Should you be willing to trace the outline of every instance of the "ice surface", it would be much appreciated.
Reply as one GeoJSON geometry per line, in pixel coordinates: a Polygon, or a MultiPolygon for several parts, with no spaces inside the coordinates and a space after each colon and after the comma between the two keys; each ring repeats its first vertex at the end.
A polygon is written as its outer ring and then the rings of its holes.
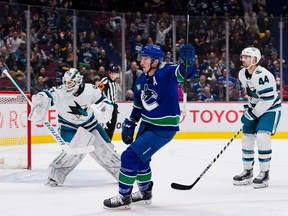
{"type": "MultiPolygon", "coordinates": [[[[240,139],[235,140],[224,152],[191,190],[185,191],[174,190],[169,186],[173,182],[188,184],[192,184],[202,172],[230,140],[207,140],[174,140],[154,155],[152,159],[152,166],[154,185],[152,206],[142,206],[132,205],[132,210],[109,210],[103,209],[103,200],[117,194],[117,182],[88,155],[67,178],[65,184],[61,187],[53,188],[45,186],[47,168],[52,159],[59,153],[60,149],[56,144],[49,144],[33,145],[33,157],[32,170],[0,170],[0,216],[64,216],[121,215],[174,216],[257,216],[283,216],[288,215],[287,205],[288,201],[288,145],[287,140],[272,140],[273,148],[269,187],[262,189],[255,189],[251,186],[233,186],[232,179],[234,175],[242,172],[241,151],[240,139]]],[[[127,147],[117,140],[114,144],[119,154],[127,147]]],[[[255,176],[259,171],[258,162],[255,162],[255,176]]]]}

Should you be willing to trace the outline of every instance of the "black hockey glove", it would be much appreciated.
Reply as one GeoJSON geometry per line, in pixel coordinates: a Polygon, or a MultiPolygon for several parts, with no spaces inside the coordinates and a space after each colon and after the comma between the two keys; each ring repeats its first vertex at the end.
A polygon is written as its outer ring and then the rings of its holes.
{"type": "Polygon", "coordinates": [[[122,139],[125,144],[131,144],[133,141],[133,137],[136,125],[137,125],[136,122],[130,120],[126,118],[125,119],[123,123],[123,125],[122,134],[121,132],[122,139]]]}

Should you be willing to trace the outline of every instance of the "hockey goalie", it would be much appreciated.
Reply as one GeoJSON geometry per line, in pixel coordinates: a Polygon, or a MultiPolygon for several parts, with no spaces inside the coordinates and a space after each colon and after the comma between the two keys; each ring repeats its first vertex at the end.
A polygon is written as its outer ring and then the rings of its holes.
{"type": "MultiPolygon", "coordinates": [[[[99,123],[105,124],[111,119],[113,107],[110,102],[96,86],[82,82],[82,77],[77,69],[71,68],[63,75],[63,84],[57,87],[53,87],[49,90],[45,90],[37,94],[32,96],[32,101],[33,107],[29,117],[32,122],[39,123],[45,123],[47,116],[47,112],[50,106],[54,105],[58,112],[59,131],[62,138],[71,149],[83,148],[94,146],[93,151],[88,153],[107,171],[117,180],[120,167],[120,157],[114,149],[109,138],[99,123]]],[[[48,180],[46,185],[51,186],[55,186],[62,185],[69,174],[83,159],[87,153],[71,154],[64,150],[52,161],[48,168],[48,180]]]]}

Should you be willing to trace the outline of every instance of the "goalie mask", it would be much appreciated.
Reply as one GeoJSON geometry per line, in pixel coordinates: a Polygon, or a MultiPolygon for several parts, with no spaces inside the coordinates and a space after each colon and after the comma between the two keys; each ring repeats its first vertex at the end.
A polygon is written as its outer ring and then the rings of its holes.
{"type": "Polygon", "coordinates": [[[83,77],[78,70],[74,68],[71,68],[67,71],[66,71],[63,77],[62,81],[64,85],[66,88],[66,92],[73,93],[77,92],[78,88],[79,90],[79,85],[83,83],[82,82],[83,77]]]}

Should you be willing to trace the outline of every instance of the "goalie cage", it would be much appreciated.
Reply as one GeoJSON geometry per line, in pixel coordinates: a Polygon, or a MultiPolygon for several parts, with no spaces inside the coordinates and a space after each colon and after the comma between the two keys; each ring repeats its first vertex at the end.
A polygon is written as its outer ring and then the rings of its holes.
{"type": "MultiPolygon", "coordinates": [[[[0,169],[6,168],[7,169],[31,169],[31,123],[28,119],[28,115],[30,112],[30,108],[29,104],[21,94],[20,92],[8,92],[0,91],[0,107],[1,105],[0,114],[0,169]]],[[[25,92],[25,95],[29,98],[31,98],[29,93],[25,92]]]]}

